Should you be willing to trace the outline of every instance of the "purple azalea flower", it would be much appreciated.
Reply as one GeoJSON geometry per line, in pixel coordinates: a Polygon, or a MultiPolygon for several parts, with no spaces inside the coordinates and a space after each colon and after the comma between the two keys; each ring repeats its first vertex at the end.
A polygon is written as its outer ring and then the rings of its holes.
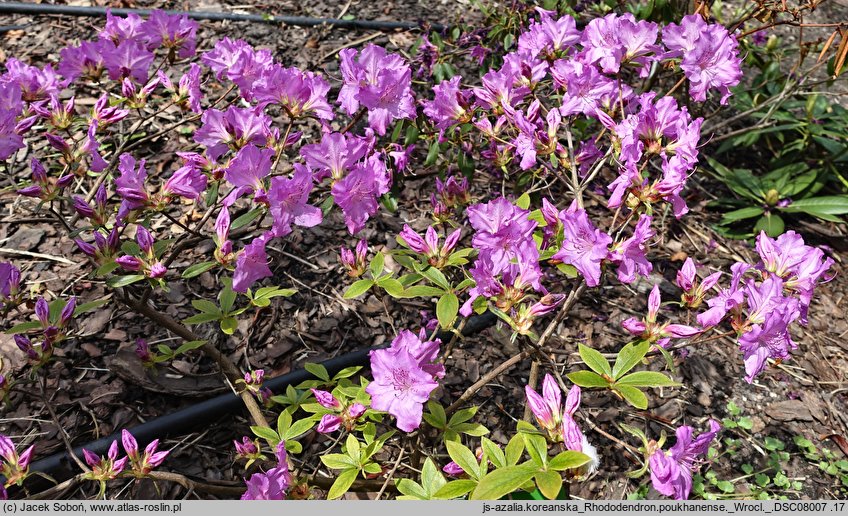
{"type": "Polygon", "coordinates": [[[543,124],[539,114],[540,104],[537,99],[528,107],[526,113],[517,110],[514,115],[514,122],[520,133],[514,140],[516,154],[521,156],[520,166],[523,170],[527,170],[535,166],[538,153],[545,156],[555,152],[558,144],[557,133],[562,120],[560,111],[556,109],[550,109],[544,120],[547,124],[543,124]]]}
{"type": "Polygon", "coordinates": [[[116,189],[116,193],[123,199],[122,210],[131,211],[145,206],[149,200],[149,196],[146,189],[145,182],[147,178],[147,173],[145,169],[146,160],[143,159],[137,162],[133,156],[129,153],[125,153],[120,156],[118,168],[121,174],[115,181],[116,189]]]}
{"type": "Polygon", "coordinates": [[[648,465],[650,470],[653,487],[662,494],[680,500],[688,499],[692,486],[692,473],[698,469],[698,456],[706,454],[710,444],[717,434],[721,427],[715,420],[710,420],[710,431],[704,433],[693,439],[693,429],[688,426],[679,427],[676,432],[677,440],[674,446],[666,452],[658,448],[650,457],[648,465]]]}
{"type": "Polygon", "coordinates": [[[12,264],[8,262],[0,262],[0,310],[5,308],[4,303],[8,303],[16,299],[20,291],[20,271],[12,264]]]}
{"type": "Polygon", "coordinates": [[[92,470],[85,474],[85,478],[102,481],[115,479],[124,470],[130,457],[117,458],[118,454],[118,441],[113,441],[105,457],[101,457],[86,449],[83,449],[84,460],[92,470]]]}
{"type": "Polygon", "coordinates": [[[34,449],[32,445],[23,452],[19,454],[16,449],[14,442],[5,435],[0,434],[0,459],[3,459],[0,463],[0,474],[5,475],[6,485],[14,485],[24,480],[27,476],[29,472],[29,465],[31,461],[34,449]]]}
{"type": "Polygon", "coordinates": [[[613,13],[601,18],[592,19],[583,31],[582,42],[584,47],[583,56],[587,63],[598,63],[605,74],[617,74],[622,64],[632,64],[637,66],[641,77],[647,77],[652,63],[661,49],[656,43],[658,32],[658,24],[645,21],[637,21],[630,12],[620,16],[613,13]]]}
{"type": "Polygon", "coordinates": [[[559,88],[564,90],[560,111],[562,115],[567,116],[577,114],[582,114],[603,120],[605,126],[613,123],[611,118],[601,108],[602,99],[611,96],[618,97],[618,87],[616,82],[600,74],[595,66],[574,60],[559,60],[554,63],[551,71],[554,82],[559,88]]]}
{"type": "Polygon", "coordinates": [[[648,302],[648,309],[646,317],[640,320],[631,317],[622,322],[622,326],[630,333],[640,338],[663,347],[667,344],[671,337],[676,338],[688,338],[701,333],[700,329],[685,325],[664,323],[660,324],[656,322],[661,302],[659,286],[655,285],[649,295],[648,302]]]}
{"type": "Polygon", "coordinates": [[[411,72],[408,64],[398,55],[388,54],[384,48],[370,43],[360,52],[350,48],[340,51],[340,67],[344,82],[339,94],[339,102],[349,115],[354,114],[361,105],[368,110],[369,126],[380,135],[384,135],[390,121],[398,119],[413,119],[416,115],[415,104],[411,89],[411,72]]]}
{"type": "Polygon", "coordinates": [[[199,199],[207,187],[208,179],[206,175],[199,169],[191,163],[187,163],[175,171],[173,175],[169,178],[163,186],[162,190],[165,195],[175,195],[194,200],[199,199]]]}
{"type": "Polygon", "coordinates": [[[170,452],[166,451],[161,452],[157,451],[160,439],[156,439],[149,443],[145,449],[143,454],[139,454],[138,444],[134,436],[126,429],[122,429],[122,441],[123,447],[130,461],[133,472],[140,476],[146,475],[161,464],[170,452]]]}
{"type": "Polygon", "coordinates": [[[388,192],[391,184],[391,177],[379,155],[375,153],[364,161],[353,166],[352,170],[341,180],[334,183],[331,190],[335,203],[342,209],[347,227],[350,233],[354,234],[363,229],[367,220],[378,211],[378,197],[388,192]]]}
{"type": "Polygon", "coordinates": [[[243,40],[232,40],[228,38],[224,38],[216,43],[214,49],[203,54],[200,60],[216,73],[216,77],[220,80],[227,77],[239,87],[241,96],[246,100],[252,100],[254,83],[263,76],[264,72],[273,66],[273,56],[269,50],[256,50],[243,40]]]}
{"type": "Polygon", "coordinates": [[[304,145],[301,149],[301,154],[309,167],[316,172],[315,180],[320,181],[328,176],[336,180],[340,179],[358,162],[370,151],[373,144],[372,140],[351,135],[334,132],[324,134],[320,143],[304,145]]]}
{"type": "Polygon", "coordinates": [[[224,112],[213,109],[207,109],[203,114],[201,119],[202,125],[194,134],[194,141],[207,147],[207,154],[211,160],[215,161],[230,149],[237,151],[249,144],[263,147],[272,135],[270,119],[260,111],[254,109],[230,107],[224,112]]]}
{"type": "MultiPolygon", "coordinates": [[[[372,373],[375,379],[366,387],[366,392],[372,397],[372,409],[387,412],[397,418],[397,425],[400,430],[407,432],[413,431],[419,427],[422,419],[424,403],[428,400],[431,392],[439,386],[432,374],[424,370],[419,359],[413,355],[413,350],[396,339],[400,344],[391,348],[370,351],[372,373]]],[[[403,343],[409,338],[405,337],[403,343]]]]}
{"type": "Polygon", "coordinates": [[[609,257],[608,247],[612,242],[612,237],[594,226],[583,209],[577,209],[575,205],[561,215],[564,233],[564,239],[561,249],[551,258],[575,266],[586,281],[587,286],[594,287],[599,285],[601,274],[601,262],[609,257]]]}
{"type": "Polygon", "coordinates": [[[275,237],[283,237],[292,231],[292,223],[305,227],[312,227],[321,223],[323,216],[320,208],[308,204],[308,198],[313,186],[312,175],[306,166],[295,162],[293,178],[275,177],[271,179],[271,184],[268,194],[268,200],[270,204],[270,210],[273,217],[273,232],[275,237]]]}
{"type": "Polygon", "coordinates": [[[126,39],[113,48],[106,46],[102,49],[103,63],[111,80],[121,80],[130,77],[140,84],[145,84],[148,80],[149,69],[154,59],[154,54],[146,49],[138,42],[126,39]]]}
{"type": "Polygon", "coordinates": [[[798,348],[797,344],[791,338],[788,327],[799,315],[796,303],[790,303],[786,306],[780,306],[776,307],[766,315],[763,324],[754,324],[751,330],[742,334],[739,338],[740,349],[743,353],[746,373],[745,379],[749,383],[764,370],[768,359],[785,360],[790,358],[790,351],[798,348]]]}
{"type": "Polygon", "coordinates": [[[571,16],[566,15],[554,20],[549,11],[537,9],[540,14],[539,20],[531,22],[528,28],[518,38],[518,49],[519,53],[534,57],[541,56],[547,58],[556,57],[569,50],[580,41],[581,33],[576,27],[575,21],[571,16]]]}
{"type": "Polygon", "coordinates": [[[170,15],[159,9],[155,9],[150,14],[147,20],[139,26],[138,33],[147,41],[147,49],[151,51],[163,47],[171,52],[175,52],[180,59],[185,59],[194,55],[196,46],[196,32],[199,26],[197,22],[190,19],[185,15],[170,15]]]}
{"type": "MultiPolygon", "coordinates": [[[[17,119],[23,108],[21,96],[21,89],[19,85],[15,83],[3,83],[1,76],[0,78],[0,160],[6,160],[11,156],[19,149],[24,147],[23,139],[20,133],[24,131],[19,129],[17,119]]],[[[30,117],[34,122],[38,119],[35,117],[30,117]]]]}
{"type": "Polygon", "coordinates": [[[562,417],[562,438],[565,445],[568,450],[580,452],[590,457],[590,461],[579,469],[579,475],[589,474],[597,470],[600,461],[595,447],[589,443],[587,438],[582,432],[573,417],[579,407],[581,398],[581,390],[579,386],[575,385],[570,388],[565,401],[565,405],[562,417]]]}
{"type": "Polygon", "coordinates": [[[456,75],[447,81],[443,81],[432,88],[435,94],[433,101],[425,101],[423,111],[435,124],[437,128],[444,130],[448,129],[454,125],[464,123],[470,120],[471,114],[469,103],[472,92],[468,90],[460,90],[461,76],[456,75]]]}
{"type": "Polygon", "coordinates": [[[721,24],[707,24],[699,14],[685,16],[679,25],[672,23],[665,26],[662,33],[663,42],[668,50],[665,57],[681,57],[680,67],[690,82],[690,94],[693,99],[700,102],[706,101],[707,89],[717,89],[721,95],[720,103],[724,105],[731,94],[729,88],[739,83],[742,75],[736,40],[721,24]]]}
{"type": "Polygon", "coordinates": [[[529,385],[525,386],[525,394],[527,399],[527,403],[540,426],[552,435],[562,434],[562,417],[563,413],[562,402],[562,393],[554,378],[550,374],[546,374],[542,386],[542,395],[540,395],[533,389],[529,385]]]}
{"type": "Polygon", "coordinates": [[[647,277],[652,270],[652,264],[646,259],[646,243],[655,235],[651,229],[652,217],[643,213],[640,217],[631,237],[613,246],[610,250],[610,260],[618,266],[617,273],[619,281],[629,284],[635,281],[637,273],[642,276],[647,277]]]}
{"type": "Polygon", "coordinates": [[[440,246],[438,236],[435,229],[431,226],[428,227],[423,238],[405,223],[403,229],[399,235],[409,248],[417,253],[425,255],[428,259],[430,265],[441,268],[452,253],[458,242],[461,235],[461,229],[456,229],[450,234],[446,236],[444,244],[440,246]]]}
{"type": "Polygon", "coordinates": [[[275,64],[271,69],[265,72],[256,82],[253,87],[255,99],[263,106],[270,104],[276,104],[282,107],[289,116],[295,118],[306,116],[311,114],[319,119],[328,121],[334,118],[333,110],[327,100],[330,84],[320,76],[310,72],[304,72],[296,68],[285,68],[275,64]]]}
{"type": "Polygon", "coordinates": [[[266,277],[272,276],[273,274],[268,265],[268,259],[265,247],[268,238],[267,234],[256,238],[242,250],[237,259],[235,271],[233,277],[233,291],[245,293],[249,287],[257,281],[266,277]]]}
{"type": "Polygon", "coordinates": [[[273,149],[259,148],[252,144],[249,144],[239,150],[236,156],[231,161],[224,174],[225,179],[236,188],[225,200],[224,204],[229,206],[240,196],[248,192],[255,192],[256,201],[266,200],[266,190],[265,179],[271,172],[272,163],[275,153],[273,149]]]}
{"type": "Polygon", "coordinates": [[[366,260],[368,248],[366,240],[361,239],[355,248],[355,252],[344,247],[340,249],[340,254],[339,258],[340,262],[347,272],[349,277],[357,278],[364,274],[366,269],[366,260]]]}
{"type": "Polygon", "coordinates": [[[107,9],[106,23],[97,36],[102,40],[107,40],[112,42],[116,45],[124,41],[133,41],[142,42],[144,38],[141,31],[144,21],[138,14],[131,13],[124,17],[115,16],[111,14],[111,10],[107,9]]]}
{"type": "Polygon", "coordinates": [[[250,479],[245,481],[247,489],[240,499],[244,500],[283,500],[286,496],[286,491],[290,486],[292,482],[292,477],[288,465],[287,456],[285,448],[285,441],[281,441],[277,446],[276,450],[277,466],[263,473],[256,473],[252,475],[250,479]]]}
{"type": "Polygon", "coordinates": [[[691,258],[687,258],[676,277],[676,284],[683,290],[682,303],[689,308],[697,308],[703,300],[705,292],[709,291],[718,281],[722,272],[717,272],[707,276],[701,283],[697,279],[696,268],[694,262],[691,258]]]}
{"type": "Polygon", "coordinates": [[[470,223],[476,232],[472,240],[472,246],[490,258],[494,269],[493,274],[496,275],[506,268],[512,259],[521,262],[523,258],[531,258],[535,257],[538,262],[538,252],[532,238],[532,234],[538,224],[534,221],[529,219],[529,211],[517,207],[506,199],[501,197],[487,203],[470,206],[466,211],[470,223]]]}
{"type": "Polygon", "coordinates": [[[27,102],[34,102],[47,100],[51,97],[58,96],[60,89],[60,83],[58,76],[50,65],[46,65],[43,69],[25,64],[15,58],[10,58],[5,62],[7,72],[0,78],[0,82],[17,84],[20,88],[21,99],[27,102]]]}
{"type": "Polygon", "coordinates": [[[504,70],[498,71],[491,70],[482,77],[482,87],[472,89],[477,100],[477,104],[485,110],[491,110],[499,106],[505,112],[510,114],[514,112],[514,106],[518,104],[530,93],[530,89],[525,85],[515,87],[516,77],[511,71],[504,70]]]}

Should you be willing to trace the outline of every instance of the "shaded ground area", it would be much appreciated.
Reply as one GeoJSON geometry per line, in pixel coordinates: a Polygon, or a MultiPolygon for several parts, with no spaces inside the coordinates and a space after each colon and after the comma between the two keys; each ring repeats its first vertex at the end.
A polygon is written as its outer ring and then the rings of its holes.
{"type": "MultiPolygon", "coordinates": [[[[811,309],[809,326],[794,336],[799,345],[792,361],[772,367],[753,384],[744,383],[741,354],[728,337],[675,352],[675,377],[687,387],[654,392],[648,410],[636,411],[608,393],[585,392],[581,416],[587,434],[601,454],[601,469],[584,483],[572,485],[572,494],[586,499],[652,495],[637,481],[628,480],[623,473],[635,469],[633,442],[615,426],[621,422],[639,427],[656,437],[685,423],[704,430],[710,417],[727,421],[719,456],[704,471],[706,492],[751,496],[763,492],[795,498],[845,498],[848,481],[848,384],[848,329],[844,251],[834,251],[836,279],[821,287],[811,309]],[[817,449],[817,457],[801,436],[817,449]]],[[[368,297],[355,301],[341,299],[348,283],[337,263],[338,248],[354,243],[337,212],[324,225],[295,233],[270,247],[274,284],[298,289],[298,295],[278,302],[252,320],[244,320],[233,338],[225,339],[209,325],[196,328],[203,338],[211,339],[243,369],[264,368],[271,377],[357,348],[383,343],[403,327],[419,328],[428,303],[368,297]]],[[[152,343],[174,340],[172,335],[113,304],[80,320],[80,337],[56,352],[47,387],[49,401],[74,444],[84,443],[176,410],[212,393],[228,391],[208,360],[190,354],[151,379],[133,358],[133,341],[141,336],[152,343]]],[[[582,367],[575,352],[578,341],[604,352],[616,352],[627,338],[619,323],[628,316],[643,314],[651,285],[659,283],[665,301],[680,295],[672,280],[688,254],[708,270],[727,270],[736,259],[755,262],[753,250],[744,243],[724,240],[709,228],[720,216],[700,209],[717,186],[705,179],[692,181],[687,200],[693,210],[681,222],[665,216],[659,240],[649,257],[656,267],[650,279],[627,287],[607,285],[586,294],[548,342],[548,351],[565,373],[582,367]]],[[[0,249],[0,257],[20,265],[29,284],[38,283],[43,291],[79,296],[88,302],[108,293],[102,282],[92,281],[73,244],[27,201],[5,188],[13,178],[4,178],[0,195],[0,249]],[[27,251],[41,256],[21,255],[14,251],[27,251]]],[[[285,64],[339,76],[335,52],[344,47],[372,42],[403,51],[417,38],[412,32],[382,33],[321,28],[280,27],[259,24],[203,22],[197,50],[207,50],[220,36],[238,37],[272,52],[285,64]]],[[[234,461],[231,440],[250,433],[244,414],[233,414],[192,434],[165,440],[165,446],[174,450],[165,467],[196,478],[237,483],[244,472],[234,461]]],[[[443,22],[455,21],[472,10],[466,3],[421,1],[359,2],[278,2],[255,6],[249,12],[371,19],[443,22]]],[[[61,46],[94,36],[101,19],[0,17],[0,25],[26,25],[0,35],[0,61],[13,56],[37,64],[57,60],[61,46]]],[[[459,342],[446,361],[450,374],[436,395],[447,406],[473,382],[520,350],[505,330],[494,328],[459,342]]],[[[36,441],[38,458],[64,449],[58,428],[46,411],[38,385],[23,383],[13,391],[11,408],[0,414],[0,431],[36,441]]],[[[362,234],[373,250],[397,247],[394,237],[405,222],[420,230],[428,225],[428,202],[419,192],[431,190],[435,170],[422,168],[403,180],[396,214],[382,210],[362,234]]],[[[488,427],[495,442],[505,443],[524,411],[523,388],[531,371],[529,359],[481,390],[474,401],[483,405],[477,420],[488,427]]],[[[217,280],[207,272],[191,283],[174,282],[169,293],[153,298],[163,311],[180,320],[194,313],[188,302],[215,292],[217,280]]],[[[170,498],[185,496],[184,488],[140,481],[115,497],[170,498]]],[[[112,6],[223,10],[245,2],[138,2],[112,6]]],[[[153,143],[151,167],[168,167],[182,141],[178,136],[153,143]]],[[[24,362],[11,337],[0,334],[0,352],[9,370],[20,370],[24,362]]],[[[489,175],[477,174],[474,191],[478,199],[490,192],[489,175]]],[[[443,466],[449,459],[433,444],[424,447],[443,466]]],[[[597,200],[586,207],[601,217],[613,217],[597,200]]],[[[839,247],[822,235],[807,232],[807,241],[839,247]]],[[[318,451],[330,442],[312,436],[303,442],[318,451]]],[[[194,261],[188,253],[173,265],[179,269],[194,261]]],[[[92,496],[92,486],[65,496],[92,496]]],[[[209,254],[213,244],[209,241],[195,251],[209,254]]],[[[76,99],[79,105],[93,105],[94,99],[76,99]]],[[[401,464],[399,475],[416,475],[401,464]]],[[[551,290],[567,290],[567,284],[554,285],[551,290]]],[[[27,173],[21,165],[18,181],[27,173]]]]}

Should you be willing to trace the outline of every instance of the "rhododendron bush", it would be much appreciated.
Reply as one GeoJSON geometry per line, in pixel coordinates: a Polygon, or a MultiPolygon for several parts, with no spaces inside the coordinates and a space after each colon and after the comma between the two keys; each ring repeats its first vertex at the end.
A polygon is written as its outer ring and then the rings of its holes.
{"type": "MultiPolygon", "coordinates": [[[[354,488],[402,498],[428,499],[568,496],[570,486],[605,471],[599,435],[621,442],[637,462],[630,476],[670,498],[688,499],[698,470],[723,432],[719,422],[708,417],[667,425],[672,438],[632,421],[598,429],[581,408],[581,398],[597,395],[608,406],[645,410],[657,393],[685,389],[673,365],[688,349],[733,340],[738,351],[733,369],[750,384],[769,372],[770,365],[792,360],[798,333],[816,307],[817,287],[835,277],[834,260],[795,231],[755,237],[751,252],[726,269],[706,274],[690,256],[670,265],[675,287],[661,288],[656,249],[671,223],[695,209],[686,187],[703,159],[705,114],[724,108],[743,76],[741,35],[699,12],[660,25],[621,11],[586,15],[529,8],[513,12],[517,35],[506,49],[475,28],[419,38],[412,53],[371,44],[338,51],[338,74],[287,67],[270,51],[230,37],[199,49],[196,21],[155,10],[148,18],[108,16],[95,38],[64,47],[59,62],[30,64],[9,56],[0,79],[0,159],[9,178],[27,166],[29,179],[15,186],[15,211],[27,209],[54,222],[60,237],[75,242],[70,260],[84,262],[87,281],[106,283],[112,295],[95,300],[79,289],[44,289],[18,262],[0,262],[0,314],[26,365],[0,374],[0,397],[12,408],[19,390],[34,390],[48,402],[58,350],[77,345],[79,322],[111,302],[162,330],[129,343],[148,374],[159,375],[182,356],[208,356],[249,411],[252,435],[232,434],[236,472],[228,491],[207,491],[246,499],[337,498],[354,488]],[[332,375],[320,364],[307,367],[314,377],[281,393],[267,388],[272,366],[220,351],[217,346],[285,297],[314,295],[307,285],[275,274],[280,245],[320,226],[346,230],[347,244],[333,251],[353,310],[373,294],[386,309],[409,300],[427,312],[419,325],[398,320],[370,353],[370,363],[332,375]],[[451,350],[463,346],[465,325],[489,316],[508,334],[519,352],[472,383],[452,362],[451,350]],[[563,366],[545,348],[586,295],[620,343],[604,354],[588,340],[558,342],[577,359],[563,366]],[[478,421],[479,390],[524,361],[533,361],[532,375],[523,379],[525,418],[478,421]],[[629,317],[619,322],[609,318],[605,292],[641,285],[629,317]],[[179,322],[164,312],[171,289],[191,285],[191,314],[179,322]],[[380,222],[405,202],[415,203],[430,223],[404,219],[400,231],[380,222]],[[427,177],[415,200],[400,196],[405,183],[427,177]],[[161,139],[180,149],[169,162],[162,163],[161,139]],[[440,387],[458,376],[464,393],[455,397],[440,387]],[[198,287],[201,275],[213,278],[213,289],[198,287]]],[[[194,488],[200,485],[168,467],[169,450],[161,441],[137,442],[130,426],[103,455],[87,450],[75,462],[88,496],[122,496],[116,488],[146,478],[194,488]]],[[[44,453],[38,447],[0,434],[1,497],[16,496],[38,479],[30,463],[44,453]]]]}

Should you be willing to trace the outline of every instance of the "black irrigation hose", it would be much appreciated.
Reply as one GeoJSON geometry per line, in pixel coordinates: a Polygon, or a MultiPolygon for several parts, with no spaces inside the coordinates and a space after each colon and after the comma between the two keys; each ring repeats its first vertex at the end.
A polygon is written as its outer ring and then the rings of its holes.
{"type": "MultiPolygon", "coordinates": [[[[133,435],[142,447],[157,438],[185,433],[192,428],[243,408],[241,398],[231,393],[227,393],[204,401],[170,414],[154,419],[130,429],[133,435]]],[[[382,346],[359,350],[327,360],[322,364],[331,376],[348,367],[361,366],[369,363],[369,352],[382,346]]],[[[69,472],[71,468],[71,458],[67,451],[63,451],[31,463],[30,470],[49,474],[55,477],[63,476],[58,474],[63,468],[69,472]]],[[[288,385],[295,385],[315,377],[303,368],[266,381],[264,385],[275,393],[283,393],[288,385]]],[[[488,312],[468,318],[462,332],[463,336],[470,336],[494,325],[498,318],[493,313],[488,312]]],[[[98,454],[105,454],[113,441],[121,439],[119,432],[75,448],[73,453],[82,458],[82,448],[98,454]]],[[[441,332],[437,335],[445,343],[453,336],[448,332],[441,332]]]]}
{"type": "MultiPolygon", "coordinates": [[[[326,25],[350,29],[394,30],[412,30],[426,28],[440,32],[447,28],[443,24],[423,22],[355,20],[291,16],[282,16],[201,11],[179,11],[165,10],[170,14],[183,14],[193,19],[200,20],[222,21],[226,20],[281,24],[306,27],[326,25]]],[[[92,7],[40,4],[20,2],[0,3],[0,14],[64,15],[73,16],[102,17],[106,15],[107,9],[103,7],[92,7]]],[[[152,10],[146,9],[112,8],[111,13],[117,15],[126,15],[132,13],[142,16],[148,16],[152,10]]]]}

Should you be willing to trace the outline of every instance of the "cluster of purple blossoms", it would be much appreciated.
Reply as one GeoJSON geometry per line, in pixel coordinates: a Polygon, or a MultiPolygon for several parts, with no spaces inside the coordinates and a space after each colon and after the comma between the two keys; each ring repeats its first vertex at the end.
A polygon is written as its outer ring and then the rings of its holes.
{"type": "Polygon", "coordinates": [[[370,351],[371,368],[374,379],[365,390],[371,397],[371,408],[388,413],[396,418],[398,429],[409,432],[419,428],[423,413],[423,405],[438,386],[437,378],[444,378],[445,370],[443,365],[436,363],[441,340],[427,341],[423,330],[418,336],[408,330],[402,330],[393,341],[390,348],[370,351]]]}
{"type": "MultiPolygon", "coordinates": [[[[0,472],[5,478],[5,486],[0,483],[0,487],[7,487],[17,484],[20,485],[27,476],[29,472],[29,466],[35,446],[31,446],[19,454],[16,449],[15,444],[7,436],[0,434],[0,459],[2,459],[2,465],[0,472]]],[[[5,490],[1,494],[5,494],[5,490]]]]}
{"type": "Polygon", "coordinates": [[[106,456],[100,456],[86,449],[83,449],[83,455],[86,463],[91,469],[89,472],[85,473],[84,478],[101,482],[101,485],[110,480],[117,478],[124,470],[129,460],[128,455],[118,459],[119,448],[118,447],[118,441],[113,441],[109,448],[106,456]]]}
{"type": "Polygon", "coordinates": [[[195,113],[202,113],[201,101],[203,97],[200,87],[202,70],[196,63],[192,63],[188,72],[183,75],[175,86],[167,75],[161,69],[157,73],[159,82],[167,91],[171,92],[174,103],[180,106],[185,110],[190,110],[195,113]]]}
{"type": "Polygon", "coordinates": [[[619,158],[623,164],[621,174],[609,187],[612,193],[607,206],[617,209],[624,201],[632,209],[641,202],[649,206],[663,199],[672,204],[674,215],[679,218],[687,212],[688,208],[680,195],[684,187],[688,173],[697,165],[698,153],[697,147],[700,135],[701,118],[692,120],[685,107],[680,108],[672,97],[664,97],[654,102],[655,93],[646,93],[634,99],[631,105],[633,112],[614,128],[619,140],[621,149],[619,158]],[[663,175],[659,180],[651,181],[640,172],[647,166],[644,158],[649,159],[653,156],[660,156],[663,175]]]}
{"type": "Polygon", "coordinates": [[[133,474],[138,477],[144,477],[163,462],[171,451],[158,451],[159,439],[152,440],[145,448],[143,452],[139,454],[138,443],[134,436],[124,428],[122,431],[122,441],[123,447],[129,459],[131,469],[133,474]]]}
{"type": "MultiPolygon", "coordinates": [[[[96,263],[102,265],[111,261],[117,256],[120,248],[120,241],[122,226],[116,225],[105,237],[100,230],[93,231],[94,239],[94,244],[88,243],[81,239],[75,239],[74,242],[81,251],[94,259],[96,263]]],[[[76,212],[80,213],[79,208],[76,212]]]]}
{"type": "Polygon", "coordinates": [[[31,340],[30,337],[20,334],[14,335],[14,340],[18,348],[26,354],[28,362],[34,367],[40,367],[47,363],[53,355],[55,345],[66,339],[76,308],[76,298],[72,297],[66,302],[57,316],[51,315],[50,306],[42,296],[36,300],[34,311],[35,315],[41,327],[40,342],[31,340]]]}
{"type": "Polygon", "coordinates": [[[296,118],[311,115],[321,120],[328,121],[335,117],[332,108],[327,100],[327,95],[330,89],[329,83],[321,77],[311,72],[303,72],[296,68],[285,68],[275,64],[270,70],[266,71],[254,85],[254,94],[260,106],[265,106],[270,104],[279,105],[289,117],[296,118]]]}
{"type": "Polygon", "coordinates": [[[4,313],[16,306],[21,302],[20,296],[21,292],[20,288],[21,274],[19,269],[9,262],[0,262],[0,312],[4,313]]]}
{"type": "Polygon", "coordinates": [[[745,364],[746,379],[749,383],[764,370],[769,359],[780,361],[790,358],[790,352],[798,347],[790,336],[790,325],[797,320],[802,325],[807,325],[807,314],[816,284],[832,280],[833,276],[829,271],[834,262],[820,249],[805,245],[802,237],[792,230],[774,240],[762,232],[758,235],[756,249],[762,261],[755,266],[740,262],[733,265],[731,282],[728,288],[720,290],[716,296],[706,300],[709,309],[697,316],[699,324],[706,328],[718,325],[729,315],[731,325],[739,334],[738,340],[745,364]],[[751,276],[745,278],[745,274],[751,272],[751,276]]]}
{"type": "Polygon", "coordinates": [[[367,109],[369,125],[377,134],[384,135],[390,122],[400,119],[412,119],[416,117],[415,103],[411,89],[411,71],[409,65],[398,55],[388,54],[384,48],[370,43],[360,52],[354,49],[345,49],[340,52],[340,67],[344,83],[339,93],[338,102],[349,115],[353,115],[362,107],[367,109]]]}
{"type": "Polygon", "coordinates": [[[240,95],[247,101],[254,101],[254,85],[268,71],[272,69],[274,62],[272,53],[266,49],[257,50],[243,40],[234,40],[225,37],[217,42],[212,50],[205,53],[201,56],[201,61],[215,73],[218,80],[227,78],[238,86],[240,95]]]}
{"type": "Polygon", "coordinates": [[[17,150],[24,147],[22,134],[38,119],[34,116],[29,117],[29,121],[17,121],[23,109],[23,103],[21,97],[21,88],[17,83],[9,81],[4,83],[3,79],[8,75],[4,74],[0,79],[0,160],[5,160],[12,156],[17,150]]]}
{"type": "Polygon", "coordinates": [[[366,240],[362,239],[357,244],[354,251],[343,247],[340,250],[339,260],[348,275],[353,278],[357,278],[361,276],[365,273],[367,265],[367,258],[368,246],[366,240]]]}
{"type": "Polygon", "coordinates": [[[588,441],[573,418],[580,404],[581,389],[575,385],[568,391],[564,407],[562,401],[562,392],[556,381],[550,374],[546,374],[543,382],[541,395],[529,386],[525,386],[525,391],[527,403],[538,423],[547,433],[548,439],[552,442],[562,442],[568,450],[576,451],[586,454],[592,460],[582,468],[581,474],[587,474],[596,470],[599,464],[599,460],[596,450],[588,441]]]}
{"type": "Polygon", "coordinates": [[[725,105],[731,93],[729,88],[738,84],[742,75],[737,48],[738,43],[721,24],[707,24],[700,15],[695,14],[684,17],[680,24],[670,24],[664,27],[662,34],[663,43],[668,49],[665,58],[680,58],[680,66],[690,83],[690,94],[695,101],[704,102],[708,89],[717,89],[721,95],[720,103],[725,105]]]}
{"type": "Polygon", "coordinates": [[[647,315],[644,319],[640,320],[631,317],[622,322],[622,326],[630,333],[638,338],[657,345],[664,348],[671,338],[688,338],[701,333],[701,329],[685,325],[664,323],[657,323],[657,317],[661,302],[659,286],[655,285],[649,295],[647,315]]]}
{"type": "Polygon", "coordinates": [[[255,108],[244,108],[230,107],[225,111],[210,109],[204,111],[201,119],[202,125],[194,134],[194,141],[206,147],[206,154],[211,160],[216,161],[228,151],[240,152],[243,148],[251,146],[262,147],[279,139],[279,131],[271,128],[271,119],[261,111],[255,108]]]}
{"type": "Polygon", "coordinates": [[[664,496],[672,496],[679,501],[688,499],[692,486],[692,473],[699,468],[698,456],[706,454],[711,443],[721,428],[716,421],[710,420],[710,430],[696,437],[692,436],[694,432],[691,426],[680,426],[676,432],[677,439],[675,445],[667,451],[663,451],[652,441],[648,448],[653,448],[649,457],[648,464],[653,487],[664,496]]]}
{"type": "Polygon", "coordinates": [[[441,82],[432,88],[435,95],[433,100],[424,102],[423,112],[435,123],[436,127],[443,131],[455,125],[471,121],[472,111],[470,104],[471,90],[462,90],[459,86],[462,76],[455,76],[449,80],[441,82]]]}
{"type": "Polygon", "coordinates": [[[538,291],[544,292],[540,282],[539,252],[533,239],[533,233],[538,223],[529,218],[529,211],[517,207],[505,198],[501,197],[487,203],[472,205],[466,211],[471,225],[476,231],[472,239],[472,246],[478,250],[478,256],[470,273],[476,284],[469,292],[469,298],[459,311],[462,315],[467,316],[471,314],[475,300],[479,297],[495,298],[499,308],[506,311],[523,299],[528,288],[538,291]]]}
{"type": "Polygon", "coordinates": [[[247,489],[240,499],[244,500],[284,500],[286,497],[286,490],[292,485],[292,476],[289,470],[287,455],[285,448],[285,441],[281,441],[276,448],[275,454],[277,461],[277,465],[264,472],[254,474],[245,482],[247,489]]]}
{"type": "Polygon", "coordinates": [[[457,244],[461,236],[461,229],[456,229],[445,237],[444,243],[440,246],[438,234],[433,226],[428,227],[423,238],[411,228],[405,224],[399,236],[409,249],[426,257],[429,264],[434,267],[441,268],[445,266],[457,244]]]}
{"type": "Polygon", "coordinates": [[[115,263],[119,265],[124,270],[132,272],[139,272],[152,279],[158,279],[163,277],[167,273],[167,269],[164,264],[160,261],[154,246],[155,243],[152,234],[144,226],[138,225],[135,237],[141,256],[129,255],[121,256],[115,259],[115,263]]]}
{"type": "Polygon", "coordinates": [[[343,426],[348,431],[353,430],[356,421],[362,417],[365,413],[367,408],[360,403],[353,402],[353,403],[344,404],[340,401],[330,392],[314,389],[311,390],[317,401],[322,407],[332,410],[332,413],[325,413],[322,417],[317,428],[317,432],[322,433],[330,433],[334,432],[343,426]]]}
{"type": "Polygon", "coordinates": [[[698,308],[701,304],[704,298],[705,293],[710,291],[720,278],[722,272],[716,272],[709,275],[701,281],[698,281],[696,267],[694,262],[691,258],[687,258],[676,277],[676,284],[683,292],[681,299],[681,303],[686,307],[692,309],[698,308]]]}

